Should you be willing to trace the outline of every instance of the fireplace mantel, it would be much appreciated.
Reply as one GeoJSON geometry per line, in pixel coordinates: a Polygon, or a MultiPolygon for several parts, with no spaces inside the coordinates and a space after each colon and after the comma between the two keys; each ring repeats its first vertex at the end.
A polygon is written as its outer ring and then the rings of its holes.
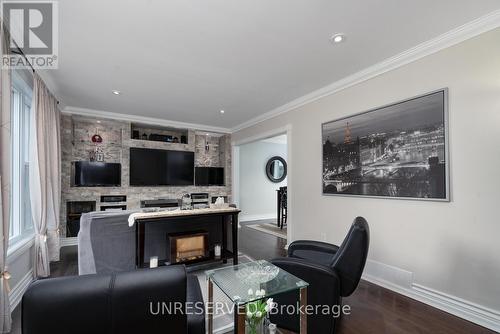
{"type": "MultiPolygon", "coordinates": [[[[210,225],[213,224],[221,226],[222,253],[220,259],[210,258],[204,258],[199,261],[205,261],[220,260],[226,263],[229,258],[233,258],[233,264],[238,264],[238,219],[239,209],[231,207],[224,208],[215,208],[184,210],[179,210],[144,213],[135,213],[129,216],[129,221],[130,227],[135,225],[136,243],[136,268],[144,268],[150,266],[145,257],[145,237],[147,225],[168,224],[179,227],[185,226],[182,223],[190,222],[186,224],[186,228],[193,229],[193,224],[197,226],[198,218],[202,218],[204,224],[206,224],[208,219],[210,225]],[[231,237],[232,249],[228,249],[228,238],[227,234],[228,228],[228,224],[231,224],[231,237]]],[[[159,263],[159,265],[164,265],[169,263],[159,263]]],[[[190,232],[189,229],[184,232],[190,232]]]]}
{"type": "Polygon", "coordinates": [[[206,215],[221,214],[238,214],[241,210],[231,207],[225,207],[221,208],[205,208],[186,210],[177,209],[173,210],[168,210],[153,212],[142,212],[132,213],[129,217],[129,226],[133,226],[136,221],[145,219],[166,218],[171,217],[194,216],[206,215]]]}

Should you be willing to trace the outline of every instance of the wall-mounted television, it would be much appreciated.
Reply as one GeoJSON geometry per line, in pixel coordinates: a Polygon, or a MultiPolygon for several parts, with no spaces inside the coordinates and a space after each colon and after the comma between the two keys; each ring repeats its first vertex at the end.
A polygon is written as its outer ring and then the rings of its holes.
{"type": "Polygon", "coordinates": [[[116,163],[94,162],[88,161],[76,161],[72,163],[72,186],[81,187],[117,187],[121,186],[121,163],[116,163]]]}
{"type": "Polygon", "coordinates": [[[195,184],[198,186],[222,186],[225,184],[224,179],[224,168],[218,167],[195,167],[195,184]]]}
{"type": "Polygon", "coordinates": [[[130,186],[171,186],[194,185],[194,152],[177,151],[141,148],[130,148],[130,186]]]}

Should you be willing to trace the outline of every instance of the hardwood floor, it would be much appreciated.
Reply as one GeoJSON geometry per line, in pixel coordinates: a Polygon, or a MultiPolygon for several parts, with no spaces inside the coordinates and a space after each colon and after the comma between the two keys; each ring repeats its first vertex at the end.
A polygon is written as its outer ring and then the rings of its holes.
{"type": "Polygon", "coordinates": [[[277,257],[286,256],[286,250],[284,249],[286,245],[286,239],[280,238],[273,235],[254,230],[247,227],[243,223],[239,233],[239,250],[243,253],[248,255],[255,259],[262,259],[269,260],[277,257]]]}
{"type": "Polygon", "coordinates": [[[349,297],[344,299],[343,303],[351,306],[352,312],[349,316],[342,317],[340,323],[338,334],[373,333],[451,333],[460,334],[487,333],[496,333],[487,329],[412,299],[396,293],[366,281],[361,281],[356,291],[349,297]]]}
{"type": "Polygon", "coordinates": [[[51,263],[51,277],[57,277],[78,275],[78,251],[77,246],[71,246],[69,247],[65,247],[61,248],[60,255],[60,261],[51,263]]]}
{"type": "MultiPolygon", "coordinates": [[[[385,333],[389,334],[412,333],[468,334],[485,333],[496,333],[482,327],[381,287],[362,280],[356,291],[349,297],[344,299],[344,304],[350,305],[352,310],[351,314],[342,318],[339,324],[337,334],[385,333]]],[[[286,241],[275,236],[241,226],[239,237],[240,251],[256,259],[270,259],[286,255],[284,248],[286,241]]],[[[64,247],[61,251],[61,261],[51,264],[51,272],[53,277],[74,275],[78,274],[77,261],[77,247],[64,247]]],[[[13,333],[20,334],[20,312],[19,307],[13,312],[13,333]]]]}

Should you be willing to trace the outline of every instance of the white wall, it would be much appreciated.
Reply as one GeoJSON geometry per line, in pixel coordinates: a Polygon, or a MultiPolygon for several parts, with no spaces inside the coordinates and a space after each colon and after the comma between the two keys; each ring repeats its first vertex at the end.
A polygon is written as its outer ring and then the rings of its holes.
{"type": "Polygon", "coordinates": [[[355,216],[364,216],[370,224],[371,236],[368,271],[376,278],[385,280],[404,291],[416,292],[420,288],[448,302],[450,307],[469,307],[483,319],[490,317],[491,323],[485,324],[500,330],[500,221],[498,213],[500,192],[500,28],[492,31],[301,107],[233,134],[233,140],[237,141],[289,124],[293,126],[290,163],[293,167],[293,174],[289,180],[293,193],[291,198],[293,231],[292,240],[305,238],[319,239],[323,231],[328,241],[337,244],[341,242],[355,216]],[[444,87],[449,87],[449,103],[451,187],[451,203],[402,200],[321,196],[321,123],[405,99],[444,87]]]}
{"type": "Polygon", "coordinates": [[[239,152],[239,166],[240,170],[239,177],[239,204],[242,211],[240,215],[241,221],[276,218],[277,213],[276,204],[276,190],[280,187],[287,185],[287,179],[279,183],[273,183],[267,178],[265,169],[268,159],[275,156],[280,156],[287,160],[287,145],[262,141],[258,141],[249,144],[241,145],[239,152]]]}

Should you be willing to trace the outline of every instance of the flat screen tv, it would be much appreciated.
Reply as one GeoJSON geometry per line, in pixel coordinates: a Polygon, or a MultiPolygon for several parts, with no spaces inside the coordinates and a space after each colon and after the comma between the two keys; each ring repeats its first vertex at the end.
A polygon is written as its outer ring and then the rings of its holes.
{"type": "Polygon", "coordinates": [[[197,186],[224,186],[224,168],[216,167],[195,167],[195,182],[197,186]]]}
{"type": "Polygon", "coordinates": [[[88,161],[73,161],[73,180],[72,185],[78,187],[117,187],[121,186],[121,163],[116,163],[94,162],[88,161]]]}
{"type": "Polygon", "coordinates": [[[194,153],[192,152],[139,148],[130,148],[130,186],[171,186],[194,185],[194,153]]]}

